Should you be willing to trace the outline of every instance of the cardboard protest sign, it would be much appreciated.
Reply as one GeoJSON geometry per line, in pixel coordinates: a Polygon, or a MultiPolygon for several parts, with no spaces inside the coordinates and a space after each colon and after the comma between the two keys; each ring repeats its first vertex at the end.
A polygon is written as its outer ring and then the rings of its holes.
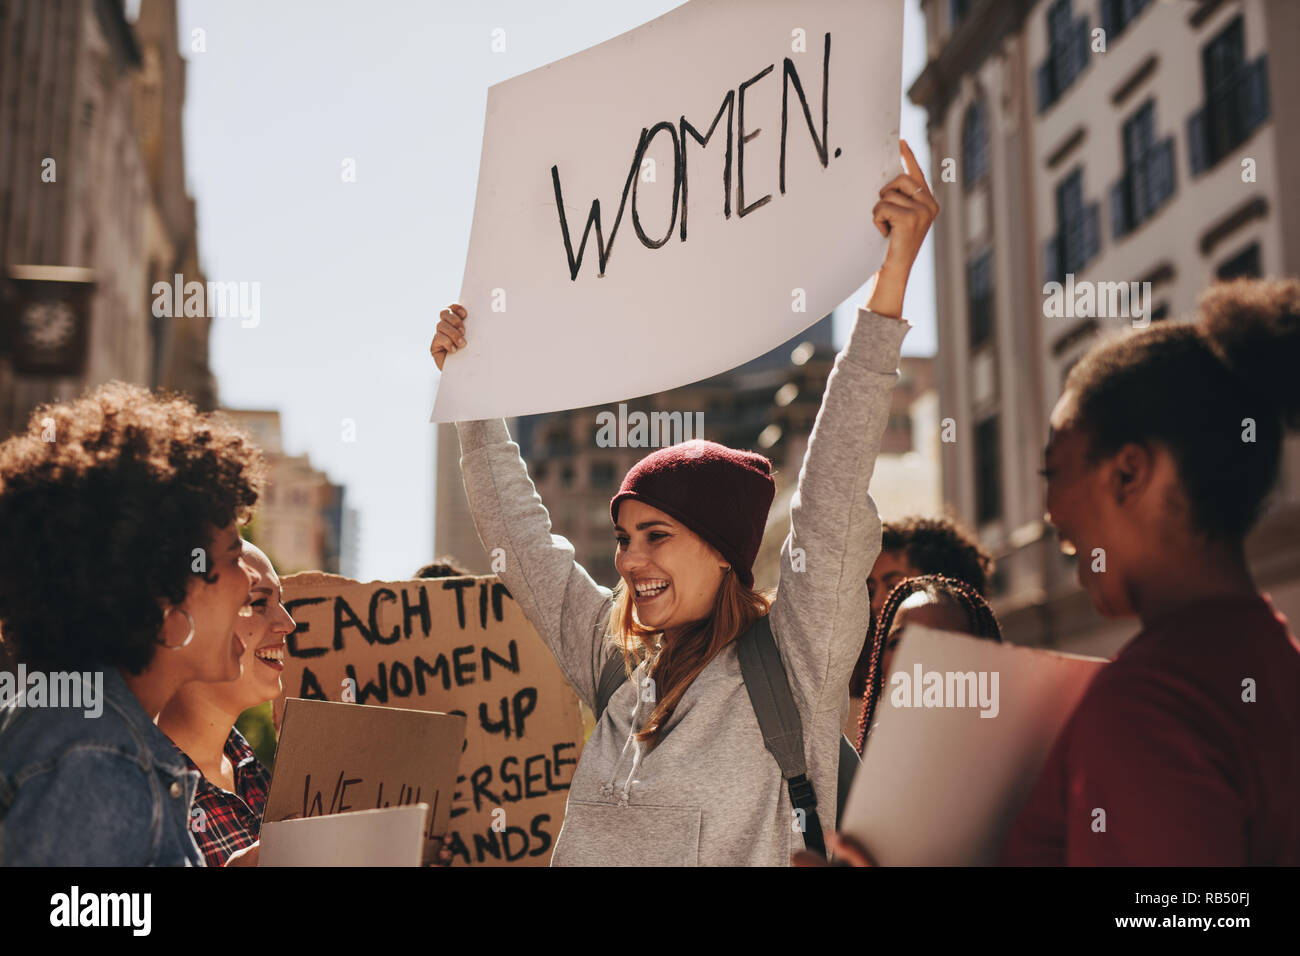
{"type": "Polygon", "coordinates": [[[285,702],[270,790],[263,816],[263,823],[426,802],[429,806],[429,826],[425,834],[424,858],[433,861],[448,827],[450,806],[465,738],[466,717],[461,715],[293,698],[285,702]]]}
{"type": "Polygon", "coordinates": [[[584,742],[578,702],[551,655],[505,587],[494,576],[363,583],[313,571],[283,578],[284,604],[299,626],[289,638],[283,680],[287,695],[466,715],[466,739],[450,807],[453,864],[546,865],[563,820],[568,788],[584,742]]]}
{"type": "Polygon", "coordinates": [[[996,643],[959,634],[907,627],[885,686],[839,829],[860,840],[879,865],[990,865],[996,862],[1010,826],[1032,788],[1054,742],[1088,686],[1106,661],[996,643]]]}
{"type": "Polygon", "coordinates": [[[421,866],[430,806],[424,802],[408,806],[348,812],[323,816],[264,823],[260,832],[259,866],[421,866]]]}
{"type": "Polygon", "coordinates": [[[670,389],[735,367],[786,341],[825,315],[861,285],[878,266],[887,245],[870,220],[879,189],[902,171],[898,147],[903,6],[895,0],[694,0],[626,34],[489,88],[473,226],[460,298],[468,310],[467,349],[447,357],[432,419],[440,422],[501,417],[596,405],[670,389]],[[619,342],[636,348],[637,362],[614,361],[619,342]]]}

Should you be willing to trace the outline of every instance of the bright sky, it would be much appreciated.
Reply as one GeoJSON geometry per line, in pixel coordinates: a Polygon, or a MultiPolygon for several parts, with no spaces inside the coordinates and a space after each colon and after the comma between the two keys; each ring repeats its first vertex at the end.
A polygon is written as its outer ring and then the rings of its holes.
{"type": "MultiPolygon", "coordinates": [[[[428,422],[437,375],[427,349],[440,307],[459,293],[471,225],[487,86],[611,38],[677,6],[676,0],[439,0],[314,0],[310,3],[257,0],[180,0],[182,51],[189,61],[185,133],[189,185],[198,203],[200,254],[209,280],[261,282],[261,324],[244,329],[238,319],[215,320],[210,345],[222,403],[230,407],[280,409],[285,452],[303,454],[347,489],[347,503],[360,511],[359,573],[362,579],[406,577],[433,557],[434,427],[428,422]],[[344,158],[356,160],[356,183],[343,183],[340,175],[344,158]],[[505,29],[506,51],[491,52],[492,30],[505,29]],[[192,30],[203,29],[206,51],[191,51],[192,30]],[[355,441],[345,441],[345,419],[354,422],[355,441]]],[[[914,324],[905,352],[927,355],[935,351],[932,246],[928,240],[912,275],[904,314],[914,324]]],[[[906,0],[903,93],[924,65],[924,35],[917,0],[906,0]]],[[[929,176],[924,114],[903,98],[901,130],[929,176]]],[[[842,307],[835,316],[838,342],[846,337],[853,312],[842,307]]]]}

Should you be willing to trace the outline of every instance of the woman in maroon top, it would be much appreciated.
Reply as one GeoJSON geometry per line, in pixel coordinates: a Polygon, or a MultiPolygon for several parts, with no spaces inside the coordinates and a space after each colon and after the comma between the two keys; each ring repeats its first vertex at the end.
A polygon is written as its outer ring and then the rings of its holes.
{"type": "Polygon", "coordinates": [[[251,615],[239,618],[236,630],[245,645],[240,679],[226,683],[190,683],[179,690],[159,716],[158,726],[176,745],[191,767],[201,773],[190,816],[193,835],[209,866],[221,866],[234,853],[258,842],[261,818],[269,788],[269,774],[234,725],[241,712],[279,697],[286,638],[296,625],[281,602],[280,580],[266,555],[250,543],[244,542],[244,562],[261,577],[252,589],[251,615]]]}
{"type": "Polygon", "coordinates": [[[1202,295],[1197,322],[1160,324],[1096,347],[1074,367],[1052,415],[1045,470],[1048,512],[1067,552],[1078,554],[1078,579],[1099,612],[1108,617],[1138,617],[1143,629],[1096,678],[1063,731],[1005,843],[1003,863],[1063,865],[1300,865],[1300,645],[1253,580],[1242,544],[1277,477],[1284,429],[1300,424],[1300,283],[1292,279],[1219,284],[1202,295]]]}

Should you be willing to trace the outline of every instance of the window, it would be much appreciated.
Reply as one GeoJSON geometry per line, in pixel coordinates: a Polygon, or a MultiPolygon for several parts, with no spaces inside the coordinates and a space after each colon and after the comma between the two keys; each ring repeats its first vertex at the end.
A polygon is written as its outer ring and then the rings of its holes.
{"type": "Polygon", "coordinates": [[[1082,184],[1082,168],[1075,170],[1057,186],[1055,201],[1057,217],[1057,232],[1047,240],[1044,257],[1046,281],[1064,282],[1066,274],[1078,274],[1099,253],[1099,208],[1097,202],[1085,205],[1082,184]]]}
{"type": "Polygon", "coordinates": [[[575,475],[573,468],[569,465],[565,465],[561,473],[561,484],[566,488],[572,487],[575,475]]]}
{"type": "Polygon", "coordinates": [[[1243,20],[1239,15],[1202,50],[1202,63],[1205,103],[1188,121],[1188,137],[1192,171],[1194,175],[1211,168],[1248,138],[1269,117],[1269,99],[1266,56],[1262,54],[1250,63],[1245,60],[1243,20]]]}
{"type": "Polygon", "coordinates": [[[1258,243],[1253,243],[1221,264],[1216,270],[1216,278],[1220,281],[1228,281],[1239,277],[1258,278],[1262,275],[1260,261],[1260,249],[1258,243]]]}
{"type": "Polygon", "coordinates": [[[967,110],[963,120],[962,133],[963,185],[968,190],[984,178],[988,170],[988,138],[986,109],[982,100],[976,100],[967,110]]]}
{"type": "Polygon", "coordinates": [[[615,475],[614,465],[608,462],[594,462],[590,465],[589,476],[590,487],[597,489],[606,488],[614,483],[615,475]]]}
{"type": "Polygon", "coordinates": [[[1039,67],[1036,73],[1040,113],[1056,102],[1087,65],[1089,54],[1088,22],[1086,15],[1072,20],[1070,0],[1056,0],[1047,10],[1047,25],[1049,52],[1047,58],[1039,67]]]}
{"type": "Polygon", "coordinates": [[[999,433],[997,417],[990,417],[978,423],[975,429],[975,450],[976,514],[977,523],[982,524],[1001,517],[999,433]]]}
{"type": "Polygon", "coordinates": [[[985,252],[968,263],[967,268],[967,295],[969,322],[969,343],[972,350],[980,346],[991,337],[993,324],[992,315],[992,297],[991,252],[985,252]]]}
{"type": "Polygon", "coordinates": [[[964,19],[969,12],[972,0],[950,0],[950,14],[951,22],[954,26],[964,19]]]}
{"type": "Polygon", "coordinates": [[[1151,0],[1101,0],[1100,13],[1101,26],[1105,32],[1108,43],[1123,32],[1131,21],[1137,17],[1149,4],[1151,0]]]}
{"type": "Polygon", "coordinates": [[[1160,206],[1174,194],[1173,137],[1167,137],[1159,142],[1155,141],[1154,100],[1147,100],[1123,126],[1122,135],[1125,173],[1112,187],[1110,195],[1113,237],[1120,238],[1154,215],[1160,206]]]}

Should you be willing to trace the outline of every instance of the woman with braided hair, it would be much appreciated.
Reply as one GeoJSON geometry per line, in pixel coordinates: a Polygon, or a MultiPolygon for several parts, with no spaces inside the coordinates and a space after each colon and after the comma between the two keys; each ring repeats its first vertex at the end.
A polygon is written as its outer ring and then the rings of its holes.
{"type": "Polygon", "coordinates": [[[874,619],[868,642],[870,651],[858,728],[857,750],[862,753],[883,686],[884,675],[888,673],[905,625],[917,625],[945,631],[954,631],[998,642],[1002,641],[1001,629],[993,612],[977,590],[965,582],[940,575],[923,575],[905,579],[890,591],[879,616],[874,619]]]}

